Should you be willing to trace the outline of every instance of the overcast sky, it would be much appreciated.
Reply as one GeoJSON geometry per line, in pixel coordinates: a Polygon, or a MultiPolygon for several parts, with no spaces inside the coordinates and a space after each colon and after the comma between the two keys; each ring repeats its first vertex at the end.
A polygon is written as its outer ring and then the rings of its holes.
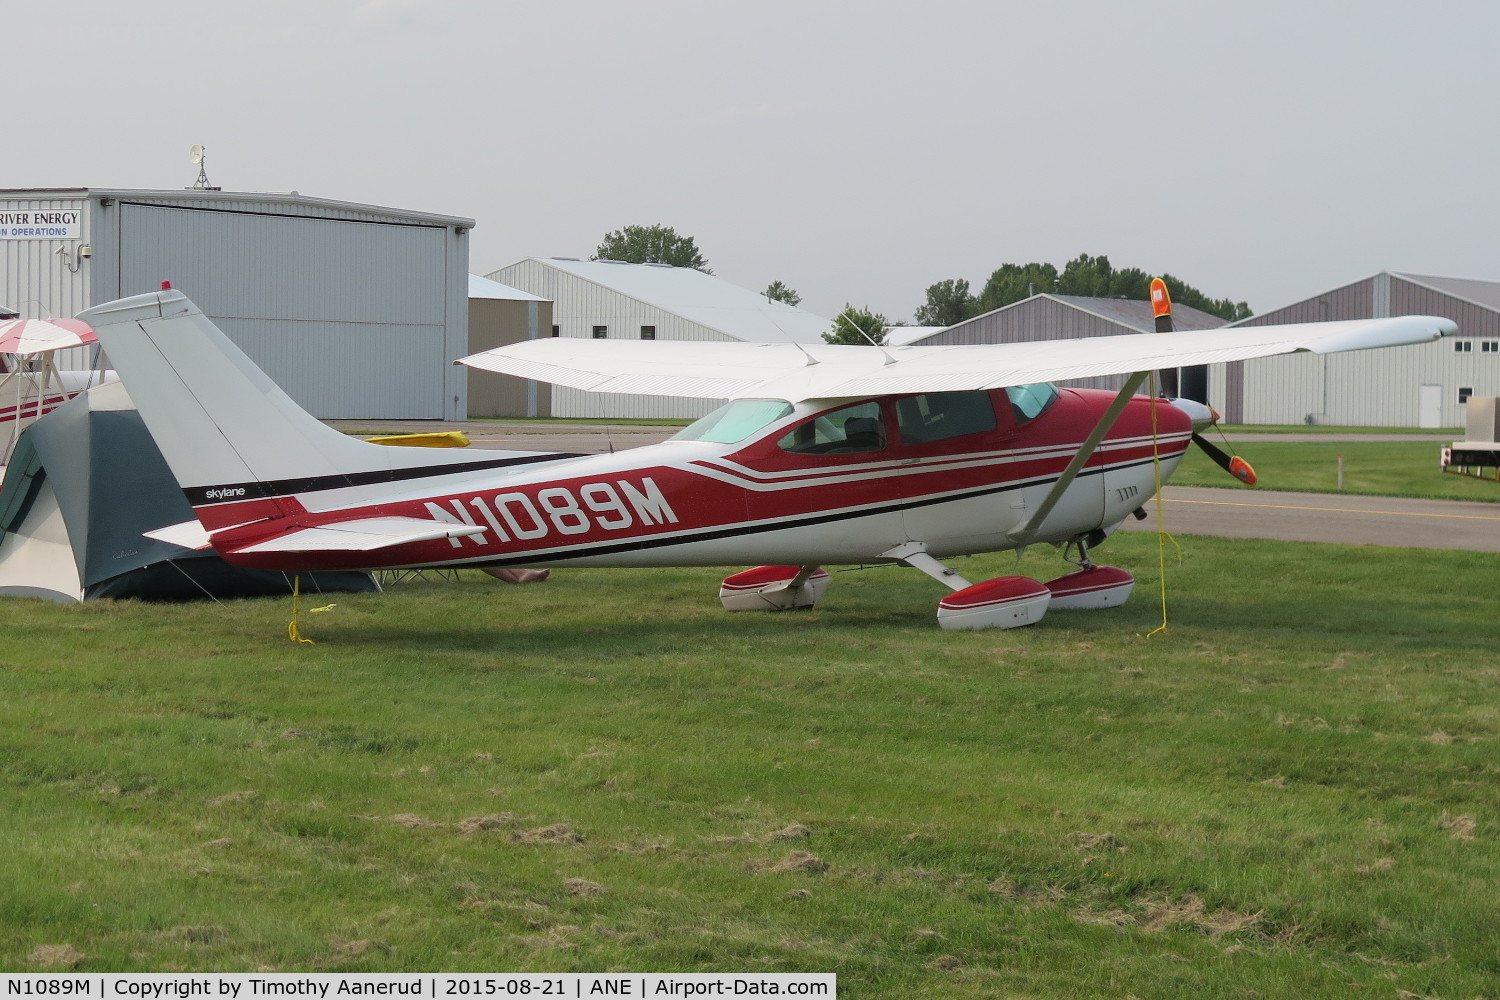
{"type": "Polygon", "coordinates": [[[206,145],[210,180],[227,190],[276,191],[475,218],[470,269],[483,274],[529,256],[589,256],[605,232],[630,224],[667,224],[694,238],[719,277],[758,291],[777,278],[803,293],[803,306],[830,317],[847,301],[908,320],[933,281],[965,277],[977,289],[998,264],[1106,253],[1115,266],[1170,272],[1215,297],[1234,297],[1263,312],[1385,268],[1500,280],[1494,233],[1500,200],[1500,2],[1477,0],[1208,3],[1092,0],[851,2],[817,0],[468,3],[439,0],[263,0],[259,3],[80,0],[7,5],[4,50],[10,84],[1,187],[186,187],[196,178],[188,147],[206,145]]]}

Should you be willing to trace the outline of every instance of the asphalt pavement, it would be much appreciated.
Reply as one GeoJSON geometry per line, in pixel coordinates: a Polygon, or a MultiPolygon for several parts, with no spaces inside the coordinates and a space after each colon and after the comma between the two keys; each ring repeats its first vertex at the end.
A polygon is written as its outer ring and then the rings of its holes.
{"type": "MultiPolygon", "coordinates": [[[[1168,533],[1399,547],[1500,552],[1500,503],[1424,500],[1342,494],[1295,493],[1249,489],[1184,487],[1168,485],[1162,491],[1161,519],[1168,533]]],[[[1146,504],[1146,520],[1127,520],[1121,530],[1157,530],[1156,503],[1146,504]]],[[[1500,501],[1500,484],[1496,484],[1496,497],[1500,501]]]]}

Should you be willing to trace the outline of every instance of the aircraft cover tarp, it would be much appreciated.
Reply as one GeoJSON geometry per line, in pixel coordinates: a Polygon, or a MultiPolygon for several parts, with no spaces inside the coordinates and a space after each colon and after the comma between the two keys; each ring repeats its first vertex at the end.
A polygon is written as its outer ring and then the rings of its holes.
{"type": "MultiPolygon", "coordinates": [[[[0,594],[35,596],[60,601],[130,597],[161,600],[241,597],[291,593],[289,574],[232,567],[210,550],[197,551],[145,537],[143,533],[193,519],[192,510],[121,385],[116,383],[86,392],[34,423],[20,436],[0,487],[0,594]]],[[[368,591],[378,589],[367,572],[302,574],[304,591],[368,591]]]]}

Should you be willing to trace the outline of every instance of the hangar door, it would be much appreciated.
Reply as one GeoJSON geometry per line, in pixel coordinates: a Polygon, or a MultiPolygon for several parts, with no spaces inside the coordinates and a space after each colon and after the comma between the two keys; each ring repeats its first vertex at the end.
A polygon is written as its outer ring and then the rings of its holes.
{"type": "Polygon", "coordinates": [[[121,203],[119,252],[121,296],[155,291],[165,279],[192,299],[292,398],[319,418],[441,419],[444,415],[444,376],[450,362],[446,345],[446,228],[438,226],[387,224],[242,211],[121,203]]]}

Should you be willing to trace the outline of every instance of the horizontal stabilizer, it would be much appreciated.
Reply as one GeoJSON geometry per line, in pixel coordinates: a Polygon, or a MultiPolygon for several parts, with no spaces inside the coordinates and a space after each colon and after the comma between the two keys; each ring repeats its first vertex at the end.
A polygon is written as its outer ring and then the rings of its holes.
{"type": "Polygon", "coordinates": [[[144,536],[149,538],[195,551],[210,548],[212,538],[197,519],[166,526],[152,531],[143,532],[144,536]]]}
{"type": "Polygon", "coordinates": [[[408,543],[478,534],[489,529],[484,526],[452,524],[419,518],[392,516],[358,519],[312,527],[299,528],[274,538],[230,550],[234,554],[325,551],[370,551],[408,543]]]}

